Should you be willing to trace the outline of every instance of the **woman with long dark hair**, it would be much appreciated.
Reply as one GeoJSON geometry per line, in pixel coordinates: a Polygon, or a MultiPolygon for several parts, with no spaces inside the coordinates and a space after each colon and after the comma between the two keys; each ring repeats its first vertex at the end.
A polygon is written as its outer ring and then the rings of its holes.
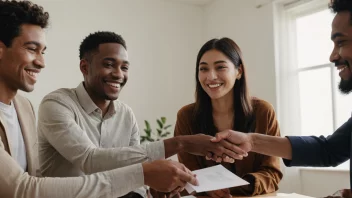
{"type": "MultiPolygon", "coordinates": [[[[248,133],[253,132],[276,136],[280,135],[279,128],[273,107],[267,102],[258,98],[250,97],[247,86],[246,70],[243,62],[241,50],[235,42],[227,37],[220,39],[213,39],[205,43],[199,51],[196,64],[196,99],[195,103],[185,106],[179,110],[175,130],[175,136],[186,135],[201,133],[214,136],[217,132],[229,129],[248,133]]],[[[251,153],[242,160],[234,163],[229,163],[221,162],[221,155],[218,162],[209,161],[204,158],[185,153],[178,153],[179,161],[184,164],[191,170],[195,170],[215,165],[220,163],[234,173],[250,183],[249,185],[208,192],[207,195],[215,198],[226,197],[233,195],[255,195],[269,193],[278,190],[278,184],[282,177],[280,166],[279,158],[266,156],[259,154],[251,153]]]]}

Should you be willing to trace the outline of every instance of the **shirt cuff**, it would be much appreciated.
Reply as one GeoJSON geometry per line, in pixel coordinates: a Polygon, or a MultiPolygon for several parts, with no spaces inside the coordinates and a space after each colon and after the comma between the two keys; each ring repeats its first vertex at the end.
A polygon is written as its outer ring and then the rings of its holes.
{"type": "Polygon", "coordinates": [[[113,195],[121,196],[140,187],[144,186],[144,176],[142,164],[134,164],[136,165],[132,165],[125,167],[116,169],[107,172],[107,176],[110,178],[112,189],[113,195]]]}
{"type": "MultiPolygon", "coordinates": [[[[283,157],[283,162],[287,167],[303,165],[301,162],[304,161],[302,162],[306,161],[302,158],[305,158],[305,156],[301,154],[304,153],[308,152],[306,151],[301,137],[299,136],[286,136],[290,142],[292,150],[292,158],[291,160],[285,159],[283,157]]],[[[309,156],[310,155],[306,156],[309,157],[309,156]]]]}
{"type": "Polygon", "coordinates": [[[161,159],[165,159],[165,150],[164,141],[155,141],[157,142],[152,142],[147,144],[146,147],[147,155],[150,161],[153,161],[161,159]]]}

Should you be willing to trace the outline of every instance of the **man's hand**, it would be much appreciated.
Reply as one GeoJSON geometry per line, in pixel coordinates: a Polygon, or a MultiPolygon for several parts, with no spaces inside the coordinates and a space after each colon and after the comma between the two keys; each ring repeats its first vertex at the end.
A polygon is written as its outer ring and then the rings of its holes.
{"type": "Polygon", "coordinates": [[[225,136],[223,139],[224,134],[220,134],[223,135],[218,137],[211,143],[212,136],[201,134],[195,134],[197,135],[180,136],[183,147],[183,151],[194,155],[205,156],[209,153],[212,153],[212,157],[216,158],[216,161],[221,162],[223,158],[223,160],[227,162],[234,162],[233,158],[234,159],[243,159],[243,156],[247,156],[247,153],[239,147],[228,141],[225,136]]]}
{"type": "Polygon", "coordinates": [[[216,134],[215,137],[210,140],[213,142],[219,142],[223,140],[226,140],[232,144],[233,144],[233,148],[235,152],[243,152],[247,153],[252,150],[253,146],[253,140],[250,134],[250,133],[237,132],[237,131],[230,130],[226,130],[216,134]]]}
{"type": "Polygon", "coordinates": [[[144,183],[154,189],[161,192],[171,192],[175,194],[182,191],[187,183],[188,182],[194,185],[198,185],[198,182],[193,173],[182,164],[174,161],[168,160],[157,160],[157,161],[142,163],[144,175],[144,183]]]}
{"type": "Polygon", "coordinates": [[[214,198],[232,198],[232,194],[231,196],[230,191],[229,189],[222,189],[220,190],[210,191],[206,193],[211,197],[214,198]]]}

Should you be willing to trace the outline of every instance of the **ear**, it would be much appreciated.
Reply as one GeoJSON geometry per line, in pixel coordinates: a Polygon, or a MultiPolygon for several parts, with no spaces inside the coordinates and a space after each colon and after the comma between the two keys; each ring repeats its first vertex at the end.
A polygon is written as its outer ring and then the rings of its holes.
{"type": "Polygon", "coordinates": [[[87,60],[83,59],[81,59],[80,62],[80,69],[83,75],[84,76],[88,75],[88,70],[89,64],[87,60]]]}
{"type": "Polygon", "coordinates": [[[243,72],[243,68],[242,63],[237,69],[238,72],[236,78],[238,80],[240,80],[242,76],[243,72]]]}

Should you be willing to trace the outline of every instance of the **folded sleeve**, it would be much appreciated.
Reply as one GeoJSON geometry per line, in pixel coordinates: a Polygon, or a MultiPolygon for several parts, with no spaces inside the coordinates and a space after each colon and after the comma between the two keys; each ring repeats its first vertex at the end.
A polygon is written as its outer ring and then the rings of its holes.
{"type": "Polygon", "coordinates": [[[314,136],[287,136],[290,142],[292,147],[292,160],[288,160],[284,159],[285,166],[310,166],[321,167],[336,166],[346,161],[350,158],[351,139],[352,125],[352,118],[351,118],[340,127],[331,135],[327,137],[322,136],[318,137],[314,136]]]}

